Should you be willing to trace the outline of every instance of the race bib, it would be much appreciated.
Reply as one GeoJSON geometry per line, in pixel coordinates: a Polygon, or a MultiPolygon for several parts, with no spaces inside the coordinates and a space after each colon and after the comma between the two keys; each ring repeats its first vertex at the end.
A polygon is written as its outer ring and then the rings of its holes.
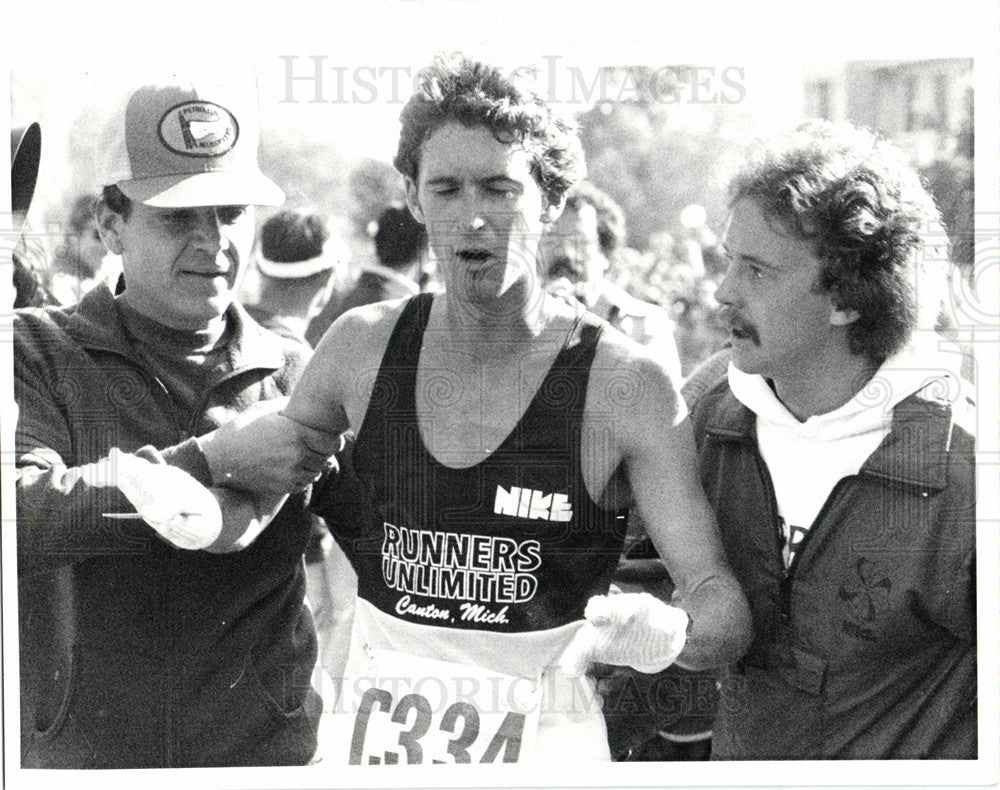
{"type": "Polygon", "coordinates": [[[533,749],[540,711],[541,681],[393,651],[368,649],[365,670],[359,677],[348,678],[334,716],[335,753],[347,755],[349,765],[404,764],[515,763],[529,756],[533,749]]]}

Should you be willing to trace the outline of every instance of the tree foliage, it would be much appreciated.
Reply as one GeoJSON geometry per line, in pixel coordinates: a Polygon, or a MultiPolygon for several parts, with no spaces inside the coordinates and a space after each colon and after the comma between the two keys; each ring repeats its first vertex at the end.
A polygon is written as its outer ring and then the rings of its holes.
{"type": "MultiPolygon", "coordinates": [[[[725,218],[725,167],[738,146],[740,130],[745,127],[738,109],[720,94],[708,95],[707,100],[693,101],[691,93],[685,91],[684,68],[678,67],[675,94],[666,94],[661,81],[655,94],[637,90],[633,99],[613,102],[600,102],[579,117],[581,136],[587,157],[589,179],[620,202],[628,221],[628,244],[639,249],[647,249],[656,235],[665,232],[678,233],[680,212],[685,206],[695,203],[705,206],[710,226],[720,227],[725,218]]],[[[633,78],[637,84],[649,84],[642,76],[644,69],[630,69],[640,75],[633,78]]]]}

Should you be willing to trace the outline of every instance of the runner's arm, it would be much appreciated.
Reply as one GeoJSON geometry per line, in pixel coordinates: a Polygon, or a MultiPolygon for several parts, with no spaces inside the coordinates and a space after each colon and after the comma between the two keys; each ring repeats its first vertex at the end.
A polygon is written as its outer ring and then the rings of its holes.
{"type": "Polygon", "coordinates": [[[406,300],[395,300],[370,304],[347,311],[334,322],[324,335],[296,386],[283,414],[303,426],[318,431],[339,433],[360,429],[379,366],[391,333],[406,300]]]}
{"type": "Polygon", "coordinates": [[[739,584],[728,565],[718,529],[699,481],[692,429],[682,400],[663,366],[641,355],[629,367],[636,393],[634,408],[618,410],[616,436],[637,510],[647,524],[647,531],[676,586],[673,604],[685,610],[690,618],[686,645],[676,662],[689,669],[707,669],[738,660],[749,646],[751,631],[749,608],[739,584]]]}

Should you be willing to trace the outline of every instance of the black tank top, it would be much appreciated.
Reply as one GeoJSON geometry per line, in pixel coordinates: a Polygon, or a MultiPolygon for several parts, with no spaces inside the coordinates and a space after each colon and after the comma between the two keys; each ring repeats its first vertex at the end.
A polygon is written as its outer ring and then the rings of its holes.
{"type": "MultiPolygon", "coordinates": [[[[553,628],[580,618],[590,596],[606,593],[624,541],[626,511],[607,511],[594,502],[584,486],[580,457],[583,414],[589,375],[603,323],[589,313],[580,318],[520,421],[491,455],[472,467],[457,469],[442,465],[426,450],[418,426],[415,407],[417,364],[433,297],[422,293],[406,304],[387,345],[351,459],[343,475],[354,475],[355,501],[324,508],[329,525],[353,564],[359,578],[359,596],[386,613],[414,623],[504,632],[521,632],[553,628]]],[[[424,396],[446,406],[454,385],[447,373],[423,372],[424,396]]]]}

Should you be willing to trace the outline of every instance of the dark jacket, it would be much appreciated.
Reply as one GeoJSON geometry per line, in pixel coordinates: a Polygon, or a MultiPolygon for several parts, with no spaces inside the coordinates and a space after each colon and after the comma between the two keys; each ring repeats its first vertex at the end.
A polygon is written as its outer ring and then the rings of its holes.
{"type": "Polygon", "coordinates": [[[752,610],[755,638],[747,655],[721,677],[721,700],[713,738],[713,759],[798,759],[975,758],[977,746],[974,439],[966,427],[971,405],[963,398],[953,405],[935,400],[933,384],[895,406],[890,434],[855,474],[836,485],[786,571],[782,558],[777,509],[768,471],[757,449],[755,415],[735,398],[724,379],[700,399],[693,411],[702,483],[716,514],[730,562],[745,591],[752,610]]]}
{"type": "Polygon", "coordinates": [[[385,267],[373,265],[362,269],[358,277],[351,287],[338,297],[331,298],[322,311],[311,320],[306,331],[306,339],[314,347],[319,343],[326,331],[335,320],[350,309],[378,302],[413,296],[420,291],[417,283],[399,272],[385,267]]]}
{"type": "Polygon", "coordinates": [[[314,753],[320,702],[309,682],[317,651],[312,620],[304,605],[302,554],[311,526],[300,497],[293,498],[250,548],[230,555],[175,549],[140,521],[111,521],[100,514],[134,510],[116,488],[93,487],[78,467],[102,459],[114,447],[177,465],[210,485],[207,463],[191,437],[207,433],[255,403],[289,393],[304,365],[309,350],[263,331],[235,304],[226,317],[235,329],[228,347],[231,369],[209,388],[197,412],[184,415],[127,340],[111,293],[96,288],[75,308],[19,311],[14,322],[15,394],[20,411],[16,438],[18,567],[23,767],[143,767],[285,764],[305,764],[314,753]]]}

